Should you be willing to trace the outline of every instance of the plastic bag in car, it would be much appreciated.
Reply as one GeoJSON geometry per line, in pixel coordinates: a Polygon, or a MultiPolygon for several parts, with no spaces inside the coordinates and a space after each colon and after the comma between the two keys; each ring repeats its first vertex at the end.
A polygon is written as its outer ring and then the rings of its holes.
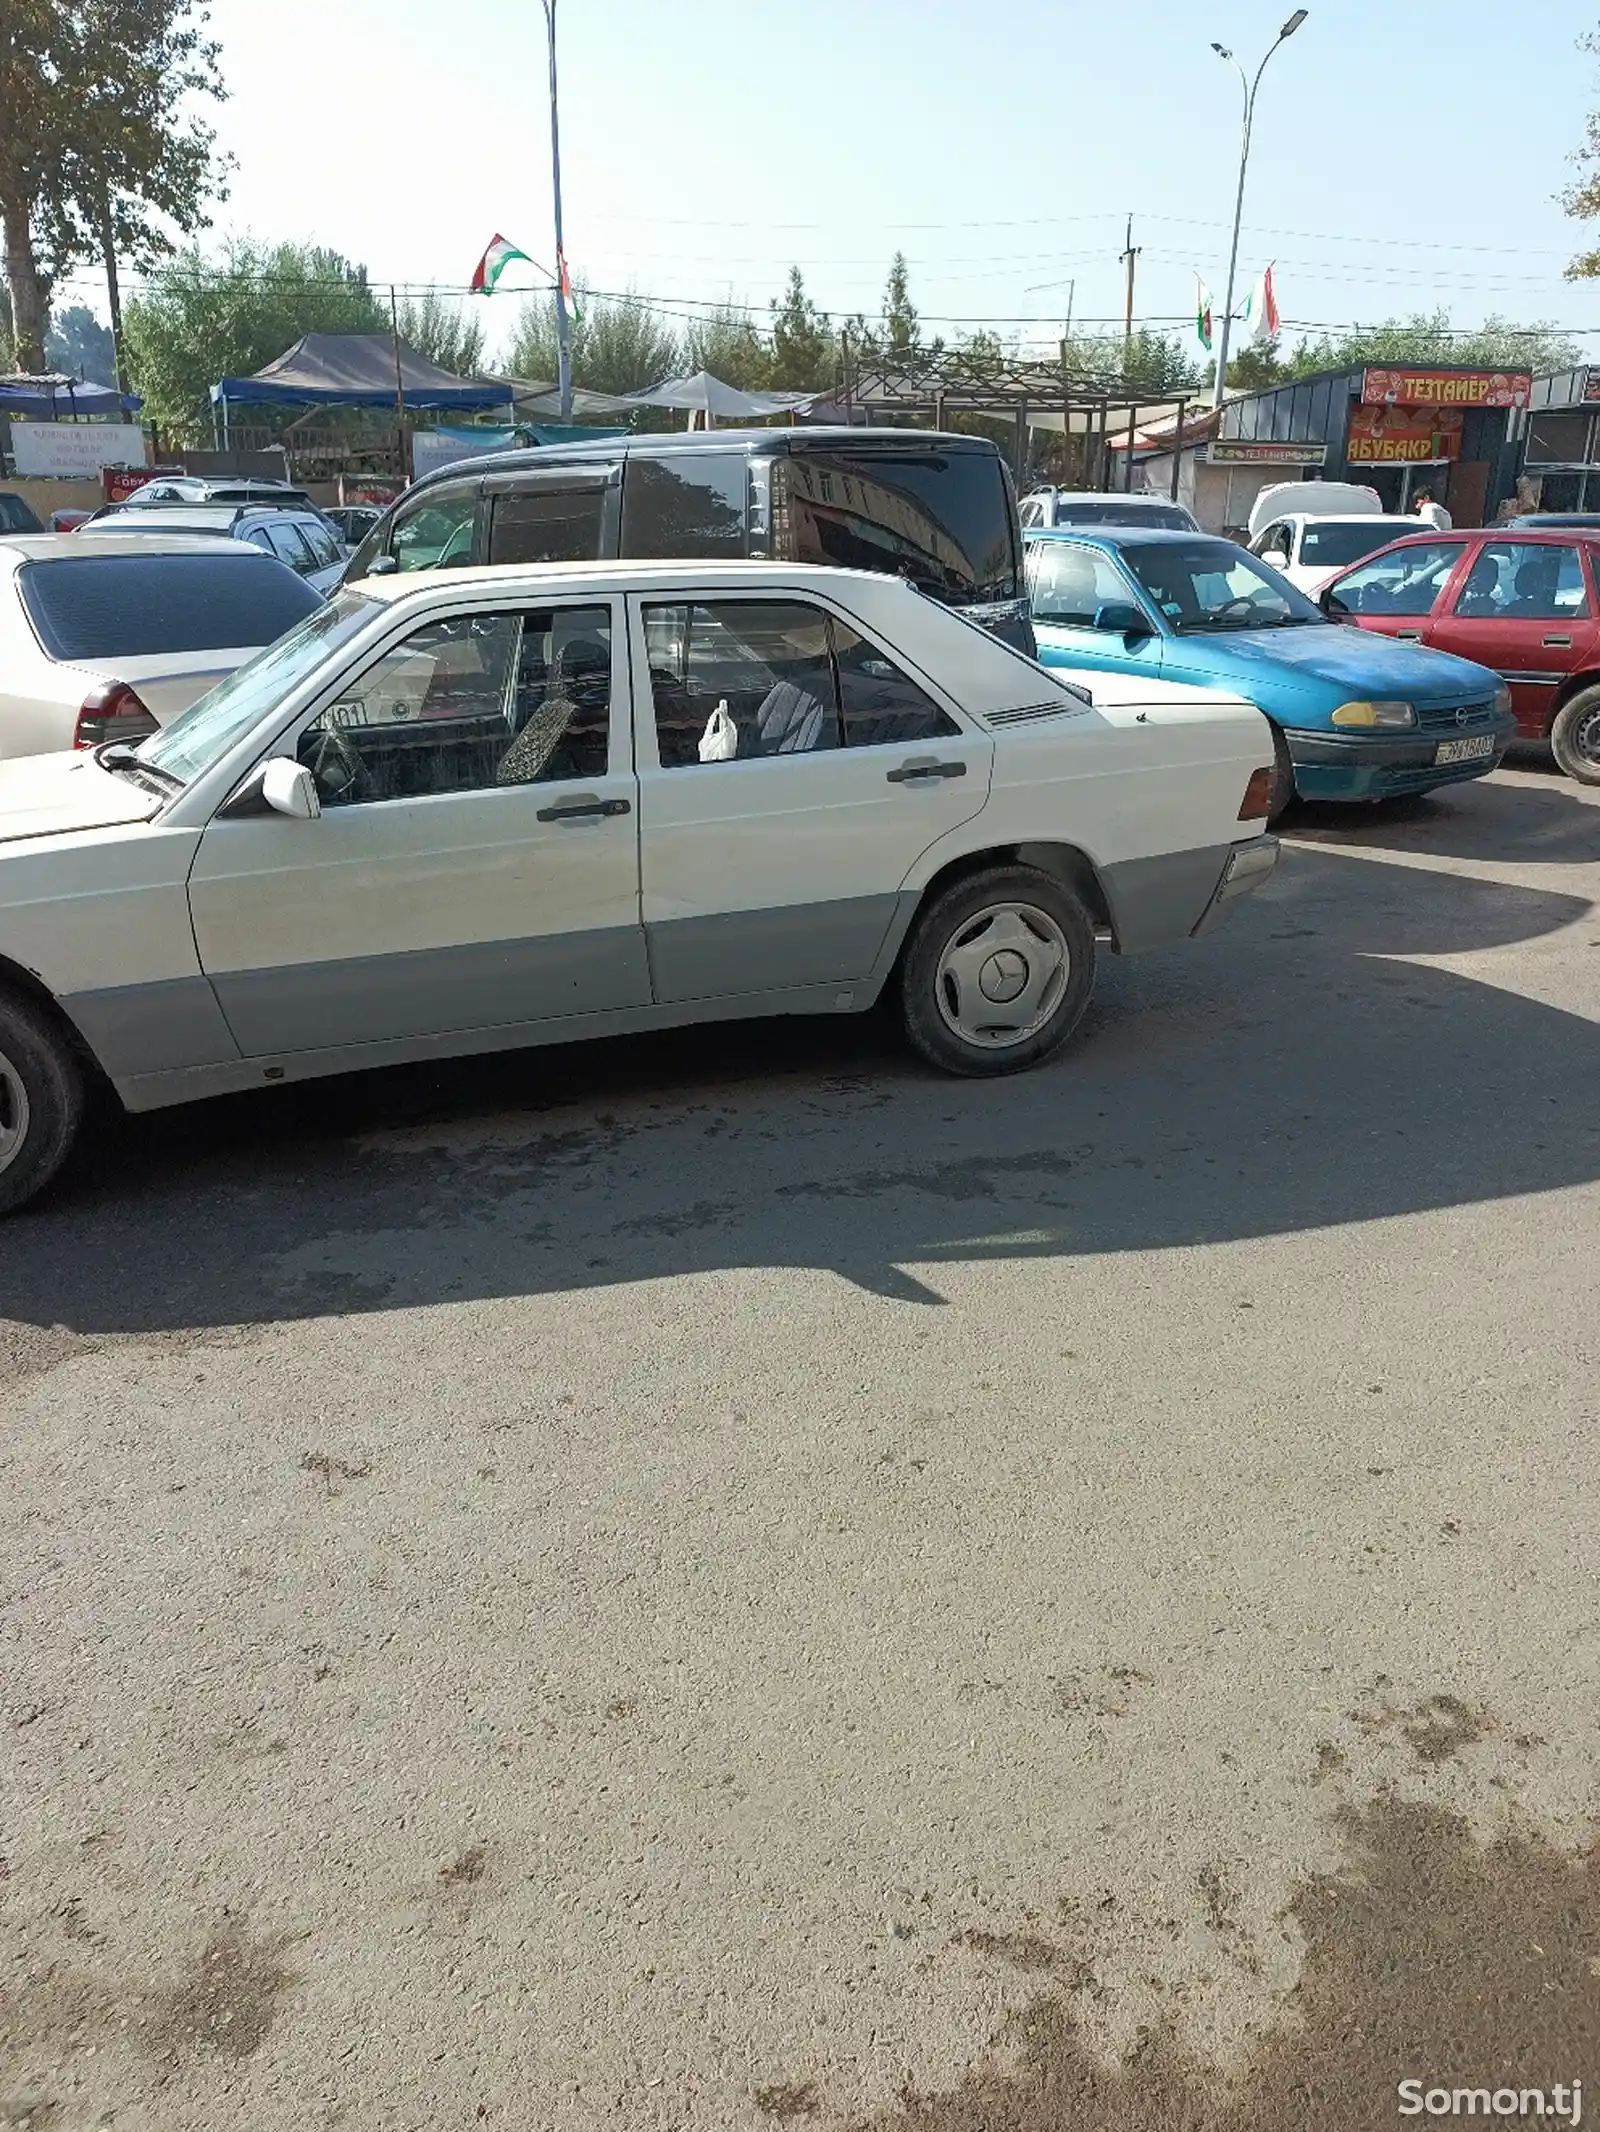
{"type": "Polygon", "coordinates": [[[738,753],[738,729],[730,713],[726,699],[722,699],[709,719],[698,743],[699,758],[702,763],[732,760],[738,753]]]}

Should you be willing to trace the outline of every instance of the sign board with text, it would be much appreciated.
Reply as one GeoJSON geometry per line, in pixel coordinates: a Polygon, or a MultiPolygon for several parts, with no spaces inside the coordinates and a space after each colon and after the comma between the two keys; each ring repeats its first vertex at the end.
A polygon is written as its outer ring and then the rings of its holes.
{"type": "Polygon", "coordinates": [[[1257,465],[1262,466],[1316,467],[1325,464],[1327,444],[1288,440],[1240,439],[1217,439],[1210,444],[1206,452],[1207,464],[1223,466],[1257,465]]]}
{"type": "Polygon", "coordinates": [[[1526,408],[1531,395],[1533,374],[1517,372],[1386,368],[1365,369],[1360,399],[1364,406],[1526,408]]]}
{"type": "Polygon", "coordinates": [[[183,476],[185,469],[181,466],[167,466],[147,467],[142,465],[134,468],[106,467],[101,472],[102,489],[107,503],[120,504],[148,481],[161,476],[183,476]]]}
{"type": "Polygon", "coordinates": [[[11,422],[11,454],[17,476],[97,480],[106,466],[144,468],[147,460],[143,430],[136,424],[88,422],[11,422]]]}
{"type": "Polygon", "coordinates": [[[1351,413],[1346,456],[1350,464],[1371,464],[1459,460],[1462,450],[1463,410],[1429,405],[1415,408],[1392,405],[1354,407],[1351,413]]]}

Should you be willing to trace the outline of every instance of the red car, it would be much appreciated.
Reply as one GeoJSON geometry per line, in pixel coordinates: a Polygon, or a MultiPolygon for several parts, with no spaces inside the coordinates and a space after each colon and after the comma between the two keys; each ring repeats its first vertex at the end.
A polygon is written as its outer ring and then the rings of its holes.
{"type": "Polygon", "coordinates": [[[1499,673],[1510,689],[1520,739],[1547,741],[1561,770],[1581,782],[1600,786],[1600,530],[1525,531],[1494,528],[1407,537],[1383,549],[1333,580],[1321,597],[1326,612],[1362,627],[1466,658],[1499,673]]]}

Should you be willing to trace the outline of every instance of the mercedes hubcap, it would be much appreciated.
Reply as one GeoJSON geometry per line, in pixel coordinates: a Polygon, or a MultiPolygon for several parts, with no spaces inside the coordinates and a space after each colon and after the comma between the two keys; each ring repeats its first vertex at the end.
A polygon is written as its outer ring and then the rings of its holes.
{"type": "Polygon", "coordinates": [[[26,1090],[19,1074],[4,1053],[0,1053],[0,1173],[7,1169],[20,1153],[27,1136],[29,1117],[29,1105],[26,1090]]]}
{"type": "Polygon", "coordinates": [[[1579,721],[1573,735],[1574,749],[1588,761],[1600,763],[1600,706],[1579,721]]]}
{"type": "Polygon", "coordinates": [[[981,1049],[1005,1049],[1025,1042],[1047,1023],[1060,1004],[1071,975],[1071,954],[1061,928],[1046,911],[1028,904],[1006,903],[989,907],[966,921],[949,939],[940,958],[935,979],[936,1000],[945,1025],[964,1042],[981,1049]]]}

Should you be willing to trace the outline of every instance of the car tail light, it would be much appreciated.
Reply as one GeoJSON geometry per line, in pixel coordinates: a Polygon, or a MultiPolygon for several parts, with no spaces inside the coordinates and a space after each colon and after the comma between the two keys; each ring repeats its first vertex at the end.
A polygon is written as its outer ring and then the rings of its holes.
{"type": "Polygon", "coordinates": [[[1237,817],[1240,821],[1265,820],[1269,817],[1274,774],[1271,767],[1263,767],[1254,771],[1249,778],[1237,817]]]}
{"type": "Polygon", "coordinates": [[[111,681],[99,685],[86,696],[78,714],[73,744],[78,749],[94,748],[111,739],[137,739],[159,730],[158,722],[132,687],[123,682],[111,681]]]}

